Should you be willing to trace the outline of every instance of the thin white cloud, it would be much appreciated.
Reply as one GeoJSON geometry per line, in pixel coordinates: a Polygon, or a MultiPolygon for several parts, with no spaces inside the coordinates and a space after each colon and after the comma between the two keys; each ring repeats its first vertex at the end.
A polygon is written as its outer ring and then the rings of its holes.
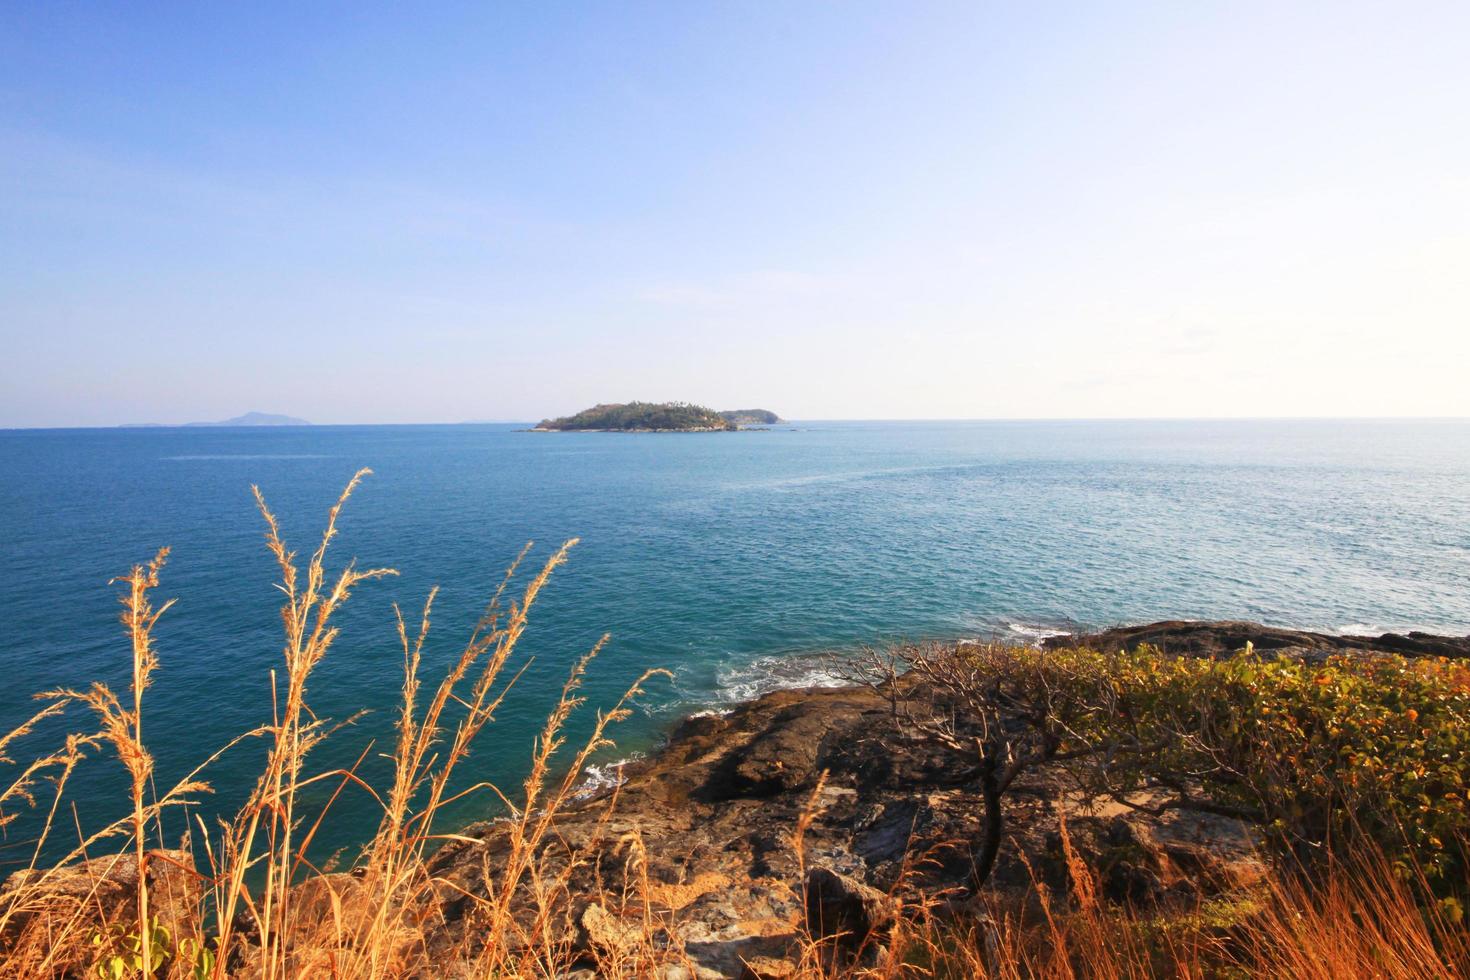
{"type": "Polygon", "coordinates": [[[707,310],[722,310],[772,302],[806,299],[831,295],[846,285],[844,279],[794,270],[762,269],[748,272],[722,275],[696,280],[669,280],[641,286],[633,294],[637,300],[658,306],[707,310]]]}

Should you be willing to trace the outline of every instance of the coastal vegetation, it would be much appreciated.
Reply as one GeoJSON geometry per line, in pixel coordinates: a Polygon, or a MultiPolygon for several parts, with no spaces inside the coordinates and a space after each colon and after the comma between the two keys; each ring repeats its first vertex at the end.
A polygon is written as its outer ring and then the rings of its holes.
{"type": "Polygon", "coordinates": [[[611,976],[694,976],[708,964],[719,935],[690,928],[702,897],[747,894],[766,917],[745,925],[760,942],[732,950],[733,975],[804,977],[1460,976],[1470,971],[1470,941],[1463,923],[1470,813],[1470,666],[1448,658],[1337,654],[1314,658],[1244,649],[1219,658],[1172,654],[1148,645],[1108,652],[1080,644],[1049,651],[995,644],[935,644],[884,651],[855,663],[853,689],[779,693],[724,717],[693,718],[673,734],[667,755],[596,798],[582,792],[582,775],[657,670],[636,679],[622,700],[598,712],[588,739],[568,742],[567,720],[584,706],[579,684],[602,643],[574,659],[520,787],[461,787],[452,777],[488,734],[526,664],[516,652],[533,608],[576,542],[568,541],[526,576],[521,552],[443,678],[422,676],[434,593],[416,617],[398,616],[400,706],[386,784],[370,785],[354,766],[313,770],[313,751],[343,727],[312,712],[309,681],[338,638],[338,614],[353,592],[395,572],[328,563],[338,518],[363,473],[332,507],[316,549],[300,561],[257,491],[268,546],[281,572],[283,659],[257,724],[171,785],[160,784],[148,746],[147,699],[169,665],[152,636],[171,603],[161,599],[167,550],[119,578],[130,685],[43,692],[31,717],[0,728],[0,827],[31,810],[42,826],[22,867],[0,884],[0,976],[202,977],[611,976]],[[1260,874],[1210,860],[1210,839],[1188,851],[1198,863],[1167,888],[1153,888],[1147,822],[1184,814],[1197,826],[1244,828],[1259,847],[1260,874]],[[66,823],[68,780],[79,765],[122,765],[129,779],[114,822],[52,853],[66,823]],[[370,795],[381,812],[362,849],[333,868],[313,865],[309,846],[333,800],[348,792],[370,795]],[[214,824],[196,816],[220,754],[245,742],[260,749],[261,775],[241,808],[214,824]],[[74,733],[35,759],[9,758],[43,720],[70,719],[74,733]],[[443,825],[443,810],[466,793],[480,793],[495,821],[471,828],[443,825]],[[703,844],[697,822],[723,817],[751,826],[750,856],[739,839],[703,844]],[[851,857],[859,837],[868,853],[893,850],[867,883],[851,857]],[[165,841],[163,814],[190,814],[190,833],[165,841]],[[689,820],[680,838],[657,821],[689,820]],[[305,801],[325,791],[326,810],[305,801]]]}
{"type": "Polygon", "coordinates": [[[1263,840],[1296,866],[1343,856],[1366,845],[1379,852],[1401,878],[1418,878],[1443,900],[1445,913],[1459,920],[1470,879],[1463,842],[1470,839],[1470,664],[1445,658],[1335,654],[1316,661],[1290,656],[1261,657],[1250,646],[1222,659],[1169,655],[1149,646],[1106,653],[1083,646],[1044,651],[992,644],[906,648],[889,660],[882,686],[912,729],[974,769],[987,806],[987,845],[975,872],[983,885],[1002,835],[1002,795],[1023,771],[1062,758],[1087,796],[1153,812],[1195,810],[1227,816],[1261,827],[1263,840]]]}
{"type": "Polygon", "coordinates": [[[759,409],[718,412],[700,405],[680,402],[635,402],[600,404],[567,417],[544,420],[537,425],[538,430],[565,431],[726,431],[759,424],[773,424],[780,419],[773,413],[759,409]]]}

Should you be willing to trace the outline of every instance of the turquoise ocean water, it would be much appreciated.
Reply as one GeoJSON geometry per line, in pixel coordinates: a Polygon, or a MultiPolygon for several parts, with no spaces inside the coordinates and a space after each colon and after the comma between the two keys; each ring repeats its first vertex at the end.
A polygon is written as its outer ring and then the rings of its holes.
{"type": "MultiPolygon", "coordinates": [[[[440,585],[427,677],[458,651],[506,563],[531,539],[535,560],[572,535],[583,540],[536,610],[522,650],[536,661],[470,760],[466,775],[515,787],[540,719],[572,660],[608,631],[613,636],[585,686],[590,704],[607,704],[646,666],[672,669],[621,731],[615,757],[649,748],[670,719],[781,685],[830,679],[826,663],[810,654],[908,638],[994,633],[1027,640],[1051,631],[1177,617],[1242,618],[1325,630],[1470,632],[1470,422],[1060,422],[804,423],[739,434],[525,433],[509,425],[0,431],[0,611],[0,726],[7,730],[29,709],[31,692],[100,679],[125,687],[129,661],[108,579],[167,544],[174,550],[159,595],[180,599],[157,631],[162,665],[146,703],[147,733],[163,783],[270,715],[269,670],[280,664],[279,593],[248,488],[259,483],[296,548],[309,552],[335,494],[359,466],[375,470],[346,511],[332,555],[400,569],[400,578],[362,585],[341,618],[344,636],[312,681],[309,701],[322,717],[371,712],[321,750],[318,766],[349,764],[374,737],[385,747],[401,674],[391,604],[415,611],[432,585],[440,585]]],[[[71,785],[81,821],[89,827],[122,803],[116,761],[103,756],[82,767],[71,785]]],[[[260,748],[243,746],[207,774],[217,790],[203,808],[235,806],[256,773],[260,748]]],[[[319,851],[350,845],[369,827],[374,804],[349,793],[335,806],[319,851]]],[[[86,721],[80,714],[44,727],[17,752],[43,748],[86,721]]],[[[19,859],[34,820],[12,826],[0,862],[19,859]]],[[[454,818],[472,819],[491,810],[485,796],[466,802],[454,818]]]]}

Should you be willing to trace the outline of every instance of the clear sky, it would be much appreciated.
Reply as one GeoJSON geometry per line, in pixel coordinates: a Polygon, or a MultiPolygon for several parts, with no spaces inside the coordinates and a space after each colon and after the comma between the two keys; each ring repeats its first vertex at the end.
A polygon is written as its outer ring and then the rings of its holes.
{"type": "Polygon", "coordinates": [[[325,422],[533,419],[615,399],[685,399],[723,408],[763,406],[795,418],[1357,415],[1470,415],[1470,3],[814,3],[119,4],[0,1],[0,426],[177,422],[268,410],[325,422]]]}

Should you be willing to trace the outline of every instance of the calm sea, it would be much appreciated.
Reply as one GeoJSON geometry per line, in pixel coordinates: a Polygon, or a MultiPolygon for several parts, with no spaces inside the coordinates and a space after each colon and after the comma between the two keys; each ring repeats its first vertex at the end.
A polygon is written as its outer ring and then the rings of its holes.
{"type": "MultiPolygon", "coordinates": [[[[670,717],[828,674],[812,653],[908,638],[998,633],[1024,639],[1064,629],[1176,617],[1245,618],[1325,630],[1470,632],[1470,422],[1180,422],[806,423],[738,434],[533,434],[498,425],[0,431],[0,611],[0,728],[7,730],[28,711],[31,692],[99,680],[125,687],[129,656],[110,579],[165,544],[173,549],[160,594],[180,599],[157,630],[162,667],[146,699],[147,733],[163,782],[270,715],[269,670],[280,663],[279,594],[248,487],[259,484],[295,546],[309,552],[335,494],[359,466],[375,470],[343,515],[333,560],[397,567],[402,577],[361,586],[341,619],[345,634],[312,681],[309,700],[320,716],[368,715],[321,750],[318,766],[350,764],[372,738],[384,746],[401,675],[391,605],[414,609],[439,584],[428,674],[457,652],[504,567],[528,539],[539,558],[573,535],[583,540],[536,610],[522,650],[535,660],[506,708],[478,745],[466,775],[515,787],[537,725],[571,661],[608,631],[612,638],[585,687],[591,705],[608,704],[641,669],[658,665],[674,671],[621,730],[615,757],[648,748],[670,717]]],[[[82,824],[119,814],[117,761],[105,756],[85,764],[71,785],[82,824]]],[[[228,754],[208,775],[217,792],[204,808],[236,806],[258,768],[258,744],[228,754]]],[[[321,852],[352,844],[367,829],[374,805],[350,793],[332,809],[321,852]]],[[[14,860],[34,821],[12,828],[0,858],[14,860]]],[[[19,752],[45,747],[68,728],[50,723],[19,752]]],[[[491,812],[484,796],[463,805],[463,820],[491,812]]]]}

